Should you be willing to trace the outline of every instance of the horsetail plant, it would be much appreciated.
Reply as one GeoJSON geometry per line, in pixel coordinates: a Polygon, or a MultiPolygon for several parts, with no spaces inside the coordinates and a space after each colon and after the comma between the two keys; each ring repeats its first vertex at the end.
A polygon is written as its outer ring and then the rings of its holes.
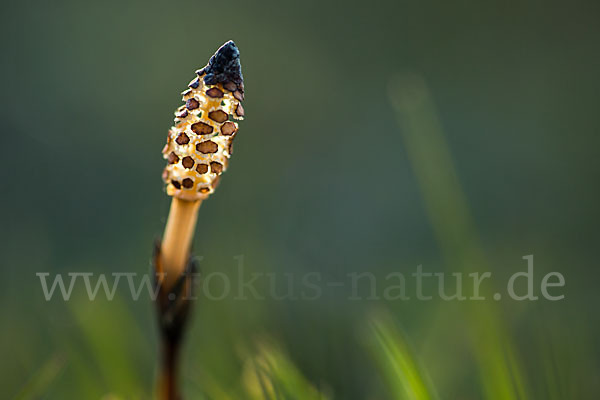
{"type": "Polygon", "coordinates": [[[221,175],[227,168],[232,151],[232,144],[238,130],[238,125],[234,120],[243,120],[244,112],[241,102],[244,98],[244,88],[238,49],[233,41],[229,41],[217,50],[205,67],[196,71],[196,76],[182,93],[184,104],[175,111],[175,124],[169,131],[166,144],[162,151],[167,163],[162,175],[168,195],[173,197],[162,242],[155,245],[154,264],[158,288],[157,307],[161,339],[161,369],[158,388],[159,400],[177,400],[181,398],[176,379],[179,350],[187,319],[189,303],[185,295],[192,287],[192,273],[195,267],[190,251],[200,205],[217,187],[221,175]]]}

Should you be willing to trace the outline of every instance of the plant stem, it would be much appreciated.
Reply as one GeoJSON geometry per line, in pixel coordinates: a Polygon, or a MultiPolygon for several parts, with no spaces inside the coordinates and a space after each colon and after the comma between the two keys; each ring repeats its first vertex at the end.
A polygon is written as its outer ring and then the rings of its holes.
{"type": "Polygon", "coordinates": [[[181,398],[177,386],[177,368],[179,352],[179,342],[173,342],[167,339],[163,339],[162,348],[162,369],[159,381],[159,400],[180,400],[181,398]]]}
{"type": "Polygon", "coordinates": [[[158,279],[159,288],[157,306],[160,327],[162,336],[161,345],[161,361],[158,392],[159,400],[181,400],[180,393],[177,383],[177,373],[182,336],[187,322],[189,303],[184,294],[192,287],[192,277],[189,273],[194,271],[194,263],[190,256],[191,242],[193,238],[201,200],[188,201],[173,197],[162,243],[156,247],[154,259],[155,272],[164,274],[162,281],[158,279]]]}
{"type": "Polygon", "coordinates": [[[165,275],[163,283],[165,291],[169,291],[184,272],[187,265],[190,253],[191,242],[193,238],[197,219],[198,211],[201,204],[200,200],[192,201],[188,201],[173,197],[167,222],[162,242],[161,251],[162,264],[165,275]]]}

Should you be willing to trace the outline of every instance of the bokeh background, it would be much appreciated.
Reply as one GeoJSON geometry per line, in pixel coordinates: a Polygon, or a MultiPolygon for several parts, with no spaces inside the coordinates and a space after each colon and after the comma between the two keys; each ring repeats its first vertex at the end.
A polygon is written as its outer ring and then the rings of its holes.
{"type": "MultiPolygon", "coordinates": [[[[599,371],[598,265],[599,177],[600,11],[597,2],[505,1],[368,1],[325,2],[59,1],[3,1],[0,26],[2,91],[0,113],[3,142],[1,216],[0,398],[30,399],[151,399],[158,355],[154,311],[147,297],[133,302],[126,286],[120,286],[113,301],[87,299],[84,286],[77,284],[70,301],[44,299],[37,272],[148,273],[153,240],[161,235],[170,203],[159,177],[164,164],[160,152],[182,91],[195,72],[224,41],[234,39],[241,51],[246,90],[245,114],[230,167],[216,193],[202,205],[194,247],[204,274],[220,271],[235,278],[238,254],[244,256],[244,271],[296,276],[315,271],[334,282],[354,272],[372,272],[382,286],[389,272],[412,273],[420,263],[427,272],[492,271],[494,276],[486,295],[504,286],[509,275],[526,269],[522,256],[534,254],[536,291],[545,272],[558,271],[566,277],[563,301],[424,301],[348,300],[350,287],[325,287],[318,300],[299,300],[197,301],[185,348],[181,382],[189,399],[329,398],[334,399],[595,399],[600,392],[599,371]]],[[[282,278],[276,287],[284,292],[288,282],[282,278]]]]}

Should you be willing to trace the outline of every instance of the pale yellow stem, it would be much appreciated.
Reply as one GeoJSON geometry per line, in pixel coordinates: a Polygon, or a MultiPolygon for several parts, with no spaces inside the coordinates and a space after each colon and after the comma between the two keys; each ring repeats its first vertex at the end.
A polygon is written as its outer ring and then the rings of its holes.
{"type": "Polygon", "coordinates": [[[197,218],[199,208],[202,200],[188,201],[173,197],[161,247],[162,264],[165,275],[163,283],[166,290],[170,290],[179,277],[184,273],[190,253],[191,244],[194,234],[197,218]]]}

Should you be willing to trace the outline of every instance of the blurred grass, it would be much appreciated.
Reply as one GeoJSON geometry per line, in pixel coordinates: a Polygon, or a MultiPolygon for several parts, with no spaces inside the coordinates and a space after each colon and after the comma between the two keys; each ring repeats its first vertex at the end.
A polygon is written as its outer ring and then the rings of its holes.
{"type": "MultiPolygon", "coordinates": [[[[149,368],[141,368],[137,365],[140,359],[136,354],[147,352],[154,348],[154,344],[149,338],[135,323],[136,319],[130,313],[126,304],[117,298],[110,302],[95,301],[91,302],[86,299],[81,299],[69,302],[74,318],[81,333],[82,343],[86,348],[94,361],[93,366],[96,372],[94,378],[95,382],[101,385],[104,391],[132,400],[150,398],[153,387],[146,384],[140,373],[149,368]],[[132,343],[129,338],[137,338],[132,343]],[[127,331],[127,335],[119,334],[127,331]]],[[[146,361],[153,361],[150,357],[146,357],[146,361]]]]}
{"type": "Polygon", "coordinates": [[[65,365],[65,358],[57,355],[51,358],[45,363],[41,367],[30,380],[13,399],[18,400],[31,400],[41,398],[43,398],[49,387],[58,377],[63,370],[65,365]]]}
{"type": "MultiPolygon", "coordinates": [[[[448,271],[461,271],[465,273],[490,270],[482,249],[450,152],[438,119],[430,93],[424,80],[415,74],[404,74],[397,77],[390,83],[389,94],[399,122],[409,157],[427,207],[429,217],[444,255],[448,271]]],[[[464,308],[470,312],[467,332],[471,337],[475,357],[479,362],[479,371],[486,400],[528,399],[527,383],[514,346],[502,317],[502,310],[489,301],[485,302],[468,301],[464,308]]],[[[484,281],[481,292],[489,299],[492,293],[488,281],[484,281]]]]}
{"type": "Polygon", "coordinates": [[[245,388],[252,399],[263,399],[267,400],[286,399],[319,399],[326,400],[331,398],[318,390],[310,381],[306,379],[285,353],[275,345],[264,341],[258,344],[258,353],[247,360],[243,377],[245,388]]]}
{"type": "Polygon", "coordinates": [[[407,343],[402,337],[402,333],[395,329],[394,325],[389,316],[377,316],[370,321],[372,348],[380,372],[385,378],[390,390],[387,398],[414,400],[431,400],[439,398],[430,387],[429,378],[418,365],[419,363],[412,354],[407,343]]]}

